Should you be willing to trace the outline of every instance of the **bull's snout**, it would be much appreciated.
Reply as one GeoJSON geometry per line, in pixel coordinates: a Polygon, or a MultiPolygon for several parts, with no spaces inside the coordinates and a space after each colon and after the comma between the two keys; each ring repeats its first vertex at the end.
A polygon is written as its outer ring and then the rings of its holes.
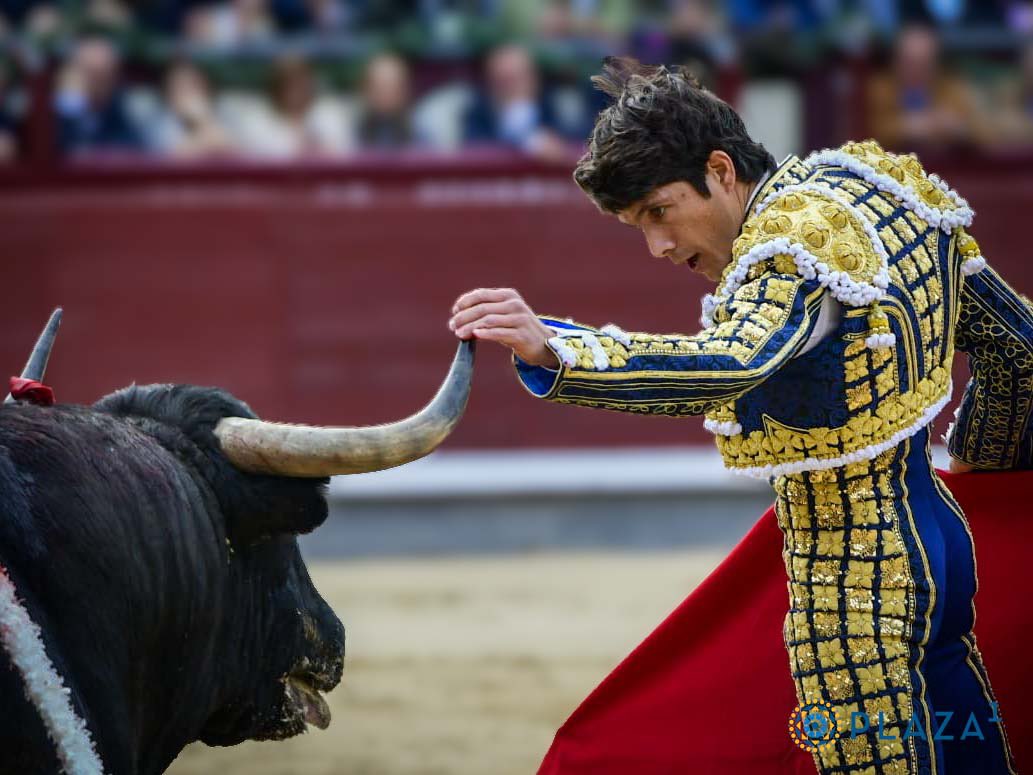
{"type": "Polygon", "coordinates": [[[323,694],[332,691],[340,682],[343,671],[344,649],[344,629],[342,623],[322,600],[313,611],[299,611],[304,645],[304,655],[286,676],[285,691],[289,707],[295,717],[321,729],[327,728],[331,719],[331,714],[323,694]]]}
{"type": "Polygon", "coordinates": [[[315,671],[321,674],[322,682],[331,684],[324,690],[329,691],[339,683],[342,675],[345,644],[344,626],[325,602],[316,613],[305,611],[301,612],[302,631],[307,647],[314,656],[304,657],[303,661],[308,662],[310,666],[321,668],[315,671]]]}

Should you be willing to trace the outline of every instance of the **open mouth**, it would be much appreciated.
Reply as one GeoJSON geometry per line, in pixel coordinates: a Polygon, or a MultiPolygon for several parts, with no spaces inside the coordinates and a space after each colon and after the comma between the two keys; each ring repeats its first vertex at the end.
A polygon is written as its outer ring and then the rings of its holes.
{"type": "Polygon", "coordinates": [[[700,255],[697,253],[690,257],[686,262],[690,269],[695,270],[698,264],[700,255]]]}
{"type": "Polygon", "coordinates": [[[309,672],[292,672],[286,676],[285,685],[288,700],[297,717],[301,718],[308,724],[324,730],[328,727],[331,719],[330,709],[321,693],[333,689],[334,682],[322,676],[309,672]]]}

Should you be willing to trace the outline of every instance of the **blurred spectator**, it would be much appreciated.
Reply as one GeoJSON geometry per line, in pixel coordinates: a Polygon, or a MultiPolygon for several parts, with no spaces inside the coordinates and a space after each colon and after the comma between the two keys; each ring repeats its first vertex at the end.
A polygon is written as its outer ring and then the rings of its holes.
{"type": "Polygon", "coordinates": [[[54,5],[58,0],[0,0],[0,29],[10,34],[14,34],[20,29],[24,30],[32,13],[42,5],[54,5]]]}
{"type": "MultiPolygon", "coordinates": [[[[0,0],[0,32],[41,62],[71,46],[73,52],[57,75],[54,105],[60,147],[67,150],[153,148],[163,154],[187,156],[236,150],[272,157],[344,153],[357,146],[386,149],[414,146],[451,150],[476,144],[501,144],[541,158],[568,158],[573,145],[582,144],[606,98],[587,83],[603,56],[628,51],[641,60],[686,65],[706,84],[743,104],[761,105],[759,121],[771,126],[773,103],[807,145],[831,145],[867,131],[891,147],[982,146],[988,141],[1033,145],[1033,55],[1028,51],[997,92],[972,88],[940,63],[940,42],[929,24],[942,21],[951,53],[964,53],[968,72],[988,83],[1008,46],[1033,33],[1033,0],[642,0],[0,0]],[[301,60],[272,61],[287,51],[305,51],[334,80],[354,80],[354,63],[387,44],[403,47],[409,59],[383,54],[367,62],[357,95],[321,94],[312,70],[301,60]],[[168,53],[183,50],[206,57],[204,66],[241,90],[213,92],[201,71],[182,63],[169,67],[162,87],[142,79],[168,53]],[[872,40],[895,40],[891,67],[861,84],[872,40]],[[98,38],[110,31],[142,56],[126,67],[133,80],[126,89],[117,50],[98,38]],[[512,43],[492,50],[479,68],[471,53],[497,36],[534,42],[534,52],[512,43]],[[835,120],[810,109],[814,105],[856,103],[857,111],[833,110],[835,120]],[[267,95],[255,89],[255,77],[273,67],[267,95]],[[994,110],[977,108],[976,99],[992,101],[994,110]],[[866,87],[867,103],[851,98],[866,87]]],[[[27,98],[42,81],[34,82],[0,113],[0,159],[12,152],[12,125],[48,101],[27,98]]],[[[45,127],[47,122],[26,120],[18,139],[34,150],[28,127],[45,127]]]]}
{"type": "Polygon", "coordinates": [[[485,89],[477,95],[467,114],[465,124],[465,139],[468,144],[501,144],[516,148],[535,157],[546,159],[564,159],[570,154],[570,146],[561,134],[555,110],[541,88],[539,73],[528,51],[520,45],[508,44],[493,50],[488,56],[484,70],[485,89]]]}
{"type": "Polygon", "coordinates": [[[560,47],[572,55],[600,60],[622,46],[622,40],[627,31],[633,4],[625,0],[547,0],[537,11],[531,31],[539,45],[556,50],[560,47]]]}
{"type": "Polygon", "coordinates": [[[1002,145],[1026,145],[1033,144],[1033,43],[1027,43],[1020,56],[1016,76],[1008,79],[998,91],[995,108],[992,112],[994,119],[995,141],[1002,145]]]}
{"type": "Polygon", "coordinates": [[[152,144],[160,153],[173,156],[190,157],[228,152],[232,147],[228,134],[216,115],[210,84],[203,71],[188,61],[179,61],[170,66],[166,72],[164,88],[164,109],[157,118],[152,144]]]}
{"type": "Polygon", "coordinates": [[[988,127],[980,115],[972,93],[965,82],[946,71],[941,62],[939,38],[933,29],[925,26],[913,25],[905,28],[897,40],[890,71],[873,78],[869,85],[868,104],[871,135],[886,145],[895,148],[938,147],[984,144],[989,138],[988,127]]]}
{"type": "Polygon", "coordinates": [[[120,57],[112,44],[103,38],[86,38],[78,43],[71,58],[60,73],[56,97],[59,144],[63,151],[138,149],[143,145],[142,133],[130,118],[126,106],[123,88],[120,57]]]}
{"type": "Polygon", "coordinates": [[[351,138],[342,108],[331,99],[319,95],[314,74],[306,61],[295,57],[284,57],[274,64],[269,86],[269,103],[241,118],[235,126],[240,135],[238,143],[243,150],[254,155],[275,158],[339,154],[349,149],[351,138]]]}
{"type": "Polygon", "coordinates": [[[1033,2],[1010,2],[1005,14],[1007,26],[1013,31],[1025,36],[1033,35],[1033,2]]]}
{"type": "Polygon", "coordinates": [[[600,32],[592,23],[591,16],[588,20],[576,16],[577,11],[568,0],[552,0],[540,10],[535,22],[536,33],[542,38],[556,40],[571,40],[583,32],[591,34],[600,32]]]}
{"type": "Polygon", "coordinates": [[[349,3],[342,0],[304,0],[303,7],[305,26],[316,33],[329,34],[338,33],[348,29],[355,23],[356,9],[356,3],[349,3]]]}
{"type": "Polygon", "coordinates": [[[816,26],[833,3],[808,0],[730,0],[725,4],[733,26],[741,32],[806,31],[816,26]]]}
{"type": "Polygon", "coordinates": [[[209,46],[230,48],[243,45],[265,42],[274,38],[276,31],[275,21],[269,9],[267,0],[228,0],[216,6],[197,6],[187,14],[184,24],[184,34],[192,42],[209,46]]]}
{"type": "Polygon", "coordinates": [[[24,26],[25,31],[28,37],[33,40],[43,42],[51,41],[58,37],[66,23],[66,19],[61,14],[56,5],[49,3],[45,3],[34,6],[27,14],[24,26]]]}
{"type": "Polygon", "coordinates": [[[967,26],[987,29],[991,27],[1000,28],[1004,26],[1009,7],[1023,4],[1014,0],[898,0],[899,14],[904,23],[910,22],[935,25],[939,28],[955,26],[967,26]]]}
{"type": "Polygon", "coordinates": [[[722,24],[711,3],[706,0],[674,0],[669,26],[670,34],[669,51],[664,61],[685,66],[705,85],[712,89],[716,84],[716,72],[718,65],[730,59],[734,54],[733,45],[721,29],[722,24]]]}
{"type": "Polygon", "coordinates": [[[123,32],[128,30],[133,26],[134,20],[130,10],[119,0],[90,0],[86,5],[83,17],[83,23],[94,29],[98,28],[112,32],[123,32]]]}
{"type": "Polygon", "coordinates": [[[409,68],[403,59],[393,54],[380,54],[367,63],[362,83],[358,123],[358,140],[360,145],[367,148],[386,149],[398,148],[414,144],[416,140],[411,114],[411,89],[409,68]]]}
{"type": "Polygon", "coordinates": [[[491,4],[499,21],[506,33],[520,39],[530,39],[533,35],[539,39],[574,40],[609,47],[611,51],[627,33],[635,17],[643,12],[641,0],[492,0],[491,4]]]}

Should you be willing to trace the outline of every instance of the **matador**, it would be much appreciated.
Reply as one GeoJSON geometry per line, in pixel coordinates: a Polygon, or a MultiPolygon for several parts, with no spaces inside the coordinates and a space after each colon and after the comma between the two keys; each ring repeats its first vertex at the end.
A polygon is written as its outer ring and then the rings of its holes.
{"type": "MultiPolygon", "coordinates": [[[[696,136],[709,195],[700,199],[721,217],[721,201],[740,214],[727,256],[718,256],[704,239],[659,226],[696,201],[693,191],[676,192],[691,176],[648,180],[612,205],[599,178],[633,174],[611,166],[600,174],[606,156],[637,119],[646,138],[660,131],[647,117],[661,106],[665,88],[677,99],[720,114],[726,136],[732,111],[677,71],[660,68],[615,77],[614,106],[599,119],[578,180],[601,206],[644,231],[653,251],[679,264],[717,261],[716,288],[703,299],[702,331],[692,335],[631,333],[611,324],[596,328],[559,317],[534,315],[534,323],[521,323],[522,304],[479,290],[460,298],[452,321],[458,335],[498,340],[512,347],[518,377],[533,395],[550,401],[628,412],[681,416],[702,414],[728,468],[772,483],[790,594],[783,635],[800,704],[823,704],[847,722],[858,713],[881,721],[864,734],[845,736],[813,752],[819,773],[853,775],[1015,774],[1006,732],[974,635],[975,554],[967,519],[930,463],[930,423],[951,399],[951,366],[956,350],[968,354],[972,374],[946,438],[950,455],[969,469],[1029,468],[1033,462],[1033,435],[1029,421],[1033,391],[1033,309],[988,265],[969,230],[974,212],[960,195],[910,155],[895,155],[870,140],[768,164],[753,176],[720,135],[707,145],[706,116],[696,136]],[[983,721],[983,737],[943,739],[932,734],[943,710],[983,721]],[[541,350],[528,332],[541,332],[548,355],[534,356],[541,350]]],[[[707,227],[697,218],[693,235],[707,227]]]]}

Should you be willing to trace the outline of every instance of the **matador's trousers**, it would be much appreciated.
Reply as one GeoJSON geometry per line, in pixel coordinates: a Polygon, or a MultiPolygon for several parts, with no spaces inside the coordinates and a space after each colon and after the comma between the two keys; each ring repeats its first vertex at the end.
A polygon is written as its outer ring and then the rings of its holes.
{"type": "Polygon", "coordinates": [[[871,460],[832,469],[775,478],[777,519],[785,537],[783,554],[789,578],[790,606],[783,629],[799,703],[827,703],[838,718],[839,735],[813,752],[817,768],[824,775],[1014,775],[1015,770],[1005,731],[972,630],[975,617],[973,598],[977,586],[974,548],[968,524],[957,503],[932,468],[926,430],[871,460]]]}

